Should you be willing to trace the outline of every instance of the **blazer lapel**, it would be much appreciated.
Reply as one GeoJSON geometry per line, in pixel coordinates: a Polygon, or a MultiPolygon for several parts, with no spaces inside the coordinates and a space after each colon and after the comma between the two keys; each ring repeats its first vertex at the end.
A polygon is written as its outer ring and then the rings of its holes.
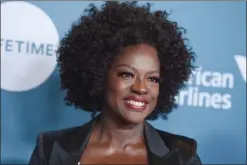
{"type": "Polygon", "coordinates": [[[63,139],[59,139],[53,143],[53,147],[51,153],[49,164],[54,165],[77,165],[85,148],[91,134],[94,126],[98,118],[96,117],[91,121],[82,126],[74,128],[73,127],[72,133],[70,131],[69,136],[63,136],[62,135],[63,139]]]}
{"type": "Polygon", "coordinates": [[[146,122],[145,127],[145,136],[147,147],[149,160],[149,164],[152,165],[180,165],[180,159],[178,149],[175,149],[171,150],[168,148],[163,140],[160,135],[155,128],[153,128],[150,124],[146,122]]]}
{"type": "MultiPolygon", "coordinates": [[[[100,115],[99,115],[91,121],[82,126],[75,128],[73,128],[72,133],[70,131],[69,136],[61,136],[64,138],[59,139],[53,143],[53,147],[51,153],[49,164],[54,165],[77,165],[80,160],[82,154],[87,144],[95,124],[99,120],[100,115]]],[[[145,127],[144,133],[147,146],[148,157],[149,161],[149,165],[171,165],[169,164],[176,165],[180,165],[179,158],[179,153],[177,149],[170,150],[165,143],[156,129],[152,127],[149,123],[145,122],[145,127]]]]}
{"type": "Polygon", "coordinates": [[[77,161],[79,154],[73,154],[66,151],[61,147],[61,145],[56,142],[54,142],[53,148],[51,154],[49,164],[52,165],[76,165],[77,163],[77,161]]]}

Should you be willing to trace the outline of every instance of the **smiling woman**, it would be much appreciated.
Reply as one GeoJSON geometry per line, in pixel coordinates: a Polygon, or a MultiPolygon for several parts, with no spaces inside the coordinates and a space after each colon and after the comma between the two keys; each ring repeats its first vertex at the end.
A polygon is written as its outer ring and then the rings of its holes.
{"type": "Polygon", "coordinates": [[[193,69],[194,53],[187,49],[182,38],[183,29],[178,27],[176,22],[168,21],[168,14],[163,11],[150,12],[150,5],[138,6],[136,2],[106,2],[100,9],[91,4],[77,24],[73,24],[72,28],[61,42],[57,52],[62,84],[62,89],[66,90],[65,100],[67,104],[83,110],[93,112],[93,119],[84,125],[62,130],[41,133],[38,139],[37,144],[30,161],[30,165],[39,164],[143,164],[201,164],[196,149],[197,145],[195,140],[156,129],[145,120],[154,120],[161,116],[166,116],[175,106],[175,97],[188,79],[193,69]],[[97,117],[96,112],[101,112],[97,117]]]}
{"type": "Polygon", "coordinates": [[[127,47],[115,58],[113,62],[110,66],[107,76],[106,97],[105,97],[107,102],[106,107],[103,109],[104,113],[110,113],[106,116],[112,115],[112,111],[116,111],[114,113],[118,114],[120,120],[123,120],[129,123],[137,124],[142,123],[145,118],[153,111],[156,105],[158,97],[159,92],[159,88],[160,66],[159,61],[156,50],[154,47],[144,44],[138,44],[136,45],[127,47]]]}

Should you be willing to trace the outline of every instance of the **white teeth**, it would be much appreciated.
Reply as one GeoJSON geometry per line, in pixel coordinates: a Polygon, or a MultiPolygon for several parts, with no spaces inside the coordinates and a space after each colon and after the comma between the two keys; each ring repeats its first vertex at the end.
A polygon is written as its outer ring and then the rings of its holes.
{"type": "Polygon", "coordinates": [[[135,106],[143,106],[145,104],[143,102],[139,102],[131,100],[128,100],[127,102],[135,106]]]}

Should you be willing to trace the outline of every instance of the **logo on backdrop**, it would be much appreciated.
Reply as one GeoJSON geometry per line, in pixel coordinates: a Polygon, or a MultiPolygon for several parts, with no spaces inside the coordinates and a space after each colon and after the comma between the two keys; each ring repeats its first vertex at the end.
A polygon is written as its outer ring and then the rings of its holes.
{"type": "MultiPolygon", "coordinates": [[[[214,71],[210,71],[200,66],[192,75],[188,83],[188,87],[185,89],[180,91],[179,95],[176,98],[177,103],[181,106],[188,106],[192,107],[205,108],[220,109],[227,110],[232,108],[232,96],[230,91],[234,88],[234,73],[225,73],[214,71]]],[[[246,57],[241,55],[235,55],[235,60],[242,76],[246,83],[246,57]]]]}
{"type": "Polygon", "coordinates": [[[39,8],[27,2],[15,1],[13,2],[7,2],[1,3],[1,88],[8,91],[17,92],[26,91],[35,88],[45,82],[53,72],[56,66],[56,61],[55,50],[59,41],[59,36],[56,28],[49,16],[39,8]]]}
{"type": "Polygon", "coordinates": [[[242,76],[245,82],[246,82],[246,56],[240,55],[235,55],[235,60],[242,76]]]}

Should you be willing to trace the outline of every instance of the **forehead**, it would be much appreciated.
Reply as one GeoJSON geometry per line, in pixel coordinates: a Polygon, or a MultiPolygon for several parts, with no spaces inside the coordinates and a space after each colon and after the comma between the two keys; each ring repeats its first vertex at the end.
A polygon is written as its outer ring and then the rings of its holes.
{"type": "Polygon", "coordinates": [[[155,69],[159,68],[160,65],[159,60],[157,53],[157,50],[153,47],[149,45],[145,44],[138,44],[140,45],[135,45],[129,46],[123,49],[123,51],[119,54],[115,60],[114,59],[113,65],[124,64],[130,65],[131,66],[137,69],[139,68],[142,69],[155,69]]]}

